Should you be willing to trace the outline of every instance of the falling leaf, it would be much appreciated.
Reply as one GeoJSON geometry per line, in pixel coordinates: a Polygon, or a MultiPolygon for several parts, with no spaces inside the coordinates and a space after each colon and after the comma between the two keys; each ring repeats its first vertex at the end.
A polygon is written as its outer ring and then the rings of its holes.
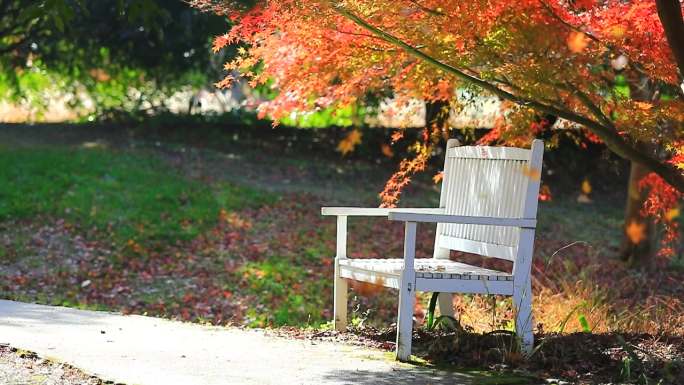
{"type": "Polygon", "coordinates": [[[585,178],[582,183],[581,186],[581,192],[586,195],[587,195],[591,194],[592,190],[592,188],[591,184],[589,180],[585,178]]]}
{"type": "Polygon", "coordinates": [[[384,284],[384,280],[382,277],[378,277],[373,283],[361,281],[351,280],[351,286],[355,292],[365,297],[372,297],[378,294],[383,290],[384,284]]]}
{"type": "Polygon", "coordinates": [[[680,211],[678,207],[668,210],[665,214],[664,217],[666,221],[670,222],[679,217],[680,213],[680,211]]]}
{"type": "Polygon", "coordinates": [[[111,76],[103,69],[93,69],[89,71],[90,76],[94,79],[99,82],[105,82],[110,80],[111,76]]]}
{"type": "Polygon", "coordinates": [[[442,181],[444,176],[444,172],[442,171],[441,171],[434,175],[432,179],[435,184],[436,184],[442,181]]]}
{"type": "Polygon", "coordinates": [[[524,175],[531,179],[536,181],[541,179],[541,170],[536,168],[530,168],[529,166],[525,165],[524,165],[521,171],[524,175]]]}
{"type": "Polygon", "coordinates": [[[629,240],[634,244],[638,244],[646,239],[646,228],[645,224],[638,222],[634,220],[626,227],[625,232],[629,240]]]}
{"type": "Polygon", "coordinates": [[[567,41],[567,45],[571,52],[576,53],[581,53],[589,45],[590,39],[582,32],[576,32],[574,31],[569,34],[567,41]]]}
{"type": "Polygon", "coordinates": [[[548,185],[544,184],[540,188],[538,199],[541,201],[545,202],[552,201],[552,196],[550,188],[548,185]]]}
{"type": "Polygon", "coordinates": [[[390,145],[383,143],[381,146],[381,151],[383,155],[389,158],[392,158],[394,155],[394,153],[390,145]]]}
{"type": "Polygon", "coordinates": [[[337,151],[342,153],[344,156],[348,153],[353,151],[356,146],[361,143],[362,133],[358,129],[354,129],[343,139],[339,143],[337,147],[337,151]]]}

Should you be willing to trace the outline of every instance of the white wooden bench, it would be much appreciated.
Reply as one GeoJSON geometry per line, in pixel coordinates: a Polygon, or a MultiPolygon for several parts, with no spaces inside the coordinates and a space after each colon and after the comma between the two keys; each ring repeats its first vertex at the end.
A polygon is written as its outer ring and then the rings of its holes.
{"type": "Polygon", "coordinates": [[[337,330],[345,330],[347,323],[347,279],[369,282],[399,289],[396,355],[399,360],[406,361],[410,358],[414,307],[416,291],[439,292],[438,301],[441,315],[453,315],[452,293],[498,294],[512,296],[515,313],[515,326],[524,352],[529,353],[533,346],[530,276],[543,150],[543,142],[535,139],[530,150],[521,148],[468,146],[458,147],[456,140],[450,140],[447,145],[439,209],[414,208],[390,209],[377,208],[322,207],[322,215],[337,215],[337,242],[335,262],[334,301],[334,325],[337,330]],[[405,223],[404,256],[400,259],[352,259],[347,257],[347,216],[379,216],[405,223]],[[478,267],[449,260],[450,250],[454,250],[513,261],[512,273],[478,267]],[[437,223],[435,245],[433,258],[415,259],[417,222],[437,223]]]}

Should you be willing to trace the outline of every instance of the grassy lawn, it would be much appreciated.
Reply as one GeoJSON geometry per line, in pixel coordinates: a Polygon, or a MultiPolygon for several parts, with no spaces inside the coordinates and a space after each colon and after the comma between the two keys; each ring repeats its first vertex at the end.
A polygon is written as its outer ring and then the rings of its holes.
{"type": "Polygon", "coordinates": [[[222,183],[211,185],[187,179],[166,165],[157,157],[147,154],[135,154],[97,149],[22,149],[0,151],[0,220],[29,218],[41,215],[63,217],[73,224],[88,228],[93,227],[107,231],[118,241],[139,241],[158,240],[170,241],[191,239],[214,224],[221,209],[232,210],[256,206],[273,201],[273,196],[248,188],[222,183]]]}

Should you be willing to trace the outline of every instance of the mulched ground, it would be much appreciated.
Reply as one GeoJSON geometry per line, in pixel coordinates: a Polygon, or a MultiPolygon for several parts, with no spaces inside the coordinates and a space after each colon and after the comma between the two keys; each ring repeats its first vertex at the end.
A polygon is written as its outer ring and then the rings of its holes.
{"type": "Polygon", "coordinates": [[[89,375],[70,365],[55,362],[41,358],[33,353],[13,348],[6,345],[0,345],[0,384],[7,385],[92,385],[113,384],[110,382],[104,382],[96,377],[89,375]]]}

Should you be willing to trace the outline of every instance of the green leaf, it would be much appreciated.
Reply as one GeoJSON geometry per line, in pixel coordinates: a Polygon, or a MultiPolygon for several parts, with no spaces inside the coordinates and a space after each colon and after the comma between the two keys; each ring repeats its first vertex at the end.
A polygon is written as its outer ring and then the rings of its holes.
{"type": "Polygon", "coordinates": [[[436,306],[437,300],[440,293],[438,292],[434,292],[431,297],[429,304],[428,313],[428,318],[426,326],[427,330],[432,330],[434,327],[434,317],[436,306]]]}
{"type": "Polygon", "coordinates": [[[631,94],[631,93],[630,89],[628,85],[616,85],[613,89],[616,95],[621,98],[630,98],[631,94]]]}
{"type": "Polygon", "coordinates": [[[584,332],[588,333],[592,331],[591,330],[588,322],[586,318],[583,314],[579,314],[578,319],[583,331],[584,332]]]}
{"type": "Polygon", "coordinates": [[[64,23],[62,18],[60,15],[56,15],[54,18],[54,23],[59,32],[64,32],[64,23]]]}

